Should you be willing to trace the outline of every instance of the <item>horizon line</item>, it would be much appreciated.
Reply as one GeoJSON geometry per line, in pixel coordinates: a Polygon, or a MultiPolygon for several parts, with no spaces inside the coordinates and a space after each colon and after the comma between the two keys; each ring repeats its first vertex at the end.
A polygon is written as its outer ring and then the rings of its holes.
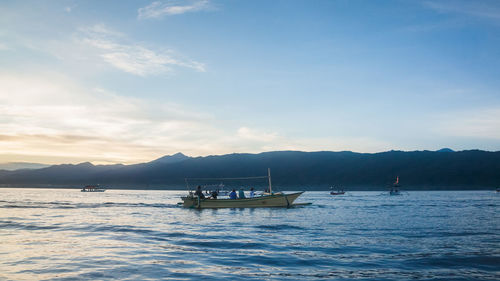
{"type": "MultiPolygon", "coordinates": [[[[327,152],[336,153],[343,153],[345,152],[359,154],[375,154],[393,152],[460,152],[475,151],[490,152],[495,153],[500,151],[495,151],[479,149],[474,149],[454,150],[446,147],[435,150],[405,150],[393,149],[384,151],[374,152],[362,152],[347,150],[336,151],[330,150],[303,151],[301,150],[277,150],[257,152],[254,153],[250,152],[237,152],[222,154],[213,154],[202,156],[203,155],[193,156],[187,155],[182,152],[177,152],[172,154],[168,154],[155,158],[149,161],[143,162],[138,162],[126,164],[117,162],[115,163],[103,164],[105,163],[96,163],[97,161],[87,161],[71,163],[54,163],[54,164],[35,162],[25,162],[21,161],[11,162],[6,162],[0,163],[0,165],[19,164],[25,164],[46,165],[47,167],[59,165],[79,165],[88,163],[95,166],[101,166],[124,165],[124,166],[142,164],[149,163],[160,159],[166,157],[171,157],[180,154],[189,158],[199,158],[212,157],[241,154],[242,155],[255,155],[268,153],[285,152],[315,153],[327,152]]],[[[1,167],[0,170],[4,170],[1,167]]]]}

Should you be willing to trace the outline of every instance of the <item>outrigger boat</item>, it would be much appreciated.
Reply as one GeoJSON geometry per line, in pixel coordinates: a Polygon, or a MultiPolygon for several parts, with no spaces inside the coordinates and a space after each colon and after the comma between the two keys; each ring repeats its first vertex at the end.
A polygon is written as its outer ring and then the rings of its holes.
{"type": "Polygon", "coordinates": [[[105,192],[106,190],[106,189],[101,187],[98,185],[87,185],[81,189],[81,192],[105,192]]]}
{"type": "Polygon", "coordinates": [[[399,188],[400,186],[399,181],[399,177],[398,175],[395,182],[394,182],[392,187],[389,193],[391,195],[401,195],[399,188]]]}
{"type": "MultiPolygon", "coordinates": [[[[269,192],[263,193],[262,195],[251,198],[225,199],[216,199],[204,198],[202,199],[190,191],[188,196],[181,197],[183,207],[190,208],[204,209],[211,208],[247,208],[270,207],[285,207],[287,208],[304,204],[294,204],[294,201],[305,191],[287,194],[280,192],[274,193],[272,190],[270,169],[268,169],[268,176],[239,178],[223,178],[217,180],[230,180],[255,179],[268,178],[269,186],[269,192]]],[[[204,180],[202,179],[198,178],[198,180],[204,180]]]]}

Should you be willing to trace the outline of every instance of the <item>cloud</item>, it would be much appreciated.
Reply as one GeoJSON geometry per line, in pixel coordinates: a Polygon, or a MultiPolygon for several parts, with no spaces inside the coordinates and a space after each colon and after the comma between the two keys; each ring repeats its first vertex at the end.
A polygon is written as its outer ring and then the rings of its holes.
{"type": "Polygon", "coordinates": [[[126,163],[150,160],[165,153],[177,150],[176,143],[181,143],[185,138],[207,133],[203,123],[211,119],[210,115],[194,113],[174,103],[152,101],[120,96],[102,89],[88,89],[61,75],[18,75],[0,73],[0,143],[0,155],[24,154],[44,156],[48,159],[66,157],[83,161],[112,162],[122,162],[126,163]]]}
{"type": "Polygon", "coordinates": [[[436,127],[436,131],[447,136],[458,137],[464,137],[480,139],[485,139],[500,140],[500,107],[484,108],[475,109],[459,112],[452,112],[439,117],[438,120],[441,120],[436,127]]]}
{"type": "Polygon", "coordinates": [[[234,126],[233,121],[223,120],[195,108],[165,101],[134,98],[121,96],[101,88],[87,88],[60,74],[34,74],[4,73],[0,72],[0,151],[0,162],[22,161],[27,162],[60,163],[90,161],[96,163],[131,163],[146,162],[164,155],[181,151],[190,155],[209,155],[239,152],[253,153],[276,150],[339,150],[359,148],[364,151],[369,151],[392,146],[382,144],[372,139],[326,138],[293,138],[264,128],[243,126],[234,126]]]}
{"type": "Polygon", "coordinates": [[[270,133],[264,132],[246,127],[240,127],[237,131],[237,135],[238,137],[243,139],[261,142],[271,142],[277,139],[279,135],[275,132],[270,133]]]}
{"type": "MultiPolygon", "coordinates": [[[[205,64],[189,58],[180,53],[173,50],[142,42],[136,42],[124,33],[112,29],[103,24],[96,24],[91,26],[77,28],[70,37],[54,38],[46,37],[33,39],[29,36],[17,36],[14,45],[21,51],[33,51],[43,54],[49,54],[72,70],[95,73],[110,67],[131,74],[143,77],[175,73],[178,69],[187,69],[200,72],[206,72],[205,64]]],[[[4,45],[0,41],[0,51],[11,49],[13,47],[4,45]]],[[[35,60],[27,60],[31,63],[35,60]]]]}
{"type": "Polygon", "coordinates": [[[103,25],[94,25],[93,27],[80,29],[80,33],[77,35],[78,41],[91,48],[107,63],[118,69],[131,74],[142,76],[164,74],[172,71],[176,67],[181,67],[193,69],[197,71],[204,72],[205,68],[204,64],[199,62],[187,59],[183,59],[170,50],[155,50],[136,43],[128,43],[125,35],[119,32],[114,31],[103,25]]]}
{"type": "Polygon", "coordinates": [[[497,0],[468,1],[459,0],[453,1],[427,1],[423,2],[425,6],[436,11],[443,13],[456,13],[494,21],[500,21],[500,6],[497,0]]]}
{"type": "Polygon", "coordinates": [[[376,152],[394,149],[394,144],[382,141],[369,137],[353,137],[343,136],[321,137],[291,137],[275,131],[268,131],[264,129],[255,128],[251,128],[243,126],[237,129],[236,134],[225,136],[224,143],[219,144],[229,153],[236,152],[261,152],[266,151],[289,150],[311,151],[330,150],[338,151],[347,150],[356,150],[366,152],[376,152]]]}
{"type": "Polygon", "coordinates": [[[145,7],[138,9],[138,19],[161,18],[165,16],[184,14],[184,13],[200,11],[209,9],[209,0],[187,1],[179,1],[171,0],[169,1],[156,1],[145,7]]]}

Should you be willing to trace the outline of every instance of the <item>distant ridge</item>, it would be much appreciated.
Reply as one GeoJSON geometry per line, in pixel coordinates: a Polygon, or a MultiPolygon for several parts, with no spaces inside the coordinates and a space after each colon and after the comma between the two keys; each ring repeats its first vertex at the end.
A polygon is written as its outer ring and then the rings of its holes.
{"type": "Polygon", "coordinates": [[[449,148],[444,148],[437,150],[437,152],[455,152],[455,151],[449,148]]]}
{"type": "Polygon", "coordinates": [[[28,169],[38,169],[50,166],[51,165],[45,164],[36,163],[18,162],[10,162],[8,163],[0,163],[0,170],[8,170],[13,171],[11,170],[28,169]]]}
{"type": "MultiPolygon", "coordinates": [[[[277,188],[308,190],[326,189],[333,185],[350,190],[383,190],[388,188],[398,175],[403,189],[494,189],[500,185],[500,152],[491,152],[475,150],[453,152],[447,149],[436,151],[392,151],[377,153],[334,152],[324,151],[318,152],[278,151],[255,154],[241,153],[201,157],[188,157],[181,153],[165,156],[146,163],[130,165],[93,165],[87,162],[74,165],[58,165],[32,170],[0,171],[0,186],[79,187],[89,183],[99,183],[108,187],[154,189],[183,189],[185,184],[184,178],[213,178],[224,177],[261,176],[266,174],[268,168],[272,169],[273,185],[277,188]]],[[[255,182],[253,186],[265,185],[265,182],[255,182]]]]}
{"type": "Polygon", "coordinates": [[[191,158],[187,156],[180,152],[177,153],[172,155],[167,155],[159,158],[148,163],[161,163],[165,164],[170,163],[175,163],[183,161],[187,159],[189,159],[191,158]]]}

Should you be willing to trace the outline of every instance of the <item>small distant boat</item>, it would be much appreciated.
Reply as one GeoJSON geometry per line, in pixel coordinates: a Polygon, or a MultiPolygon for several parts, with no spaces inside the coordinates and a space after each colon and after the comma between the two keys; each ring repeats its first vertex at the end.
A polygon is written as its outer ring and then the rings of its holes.
{"type": "Polygon", "coordinates": [[[106,190],[106,189],[101,187],[98,185],[87,185],[81,189],[81,192],[105,192],[106,190]]]}
{"type": "Polygon", "coordinates": [[[336,191],[338,192],[331,191],[330,194],[333,195],[342,195],[346,193],[343,191],[336,191]]]}
{"type": "Polygon", "coordinates": [[[330,195],[344,195],[345,193],[345,191],[343,190],[339,190],[335,191],[334,192],[333,187],[329,188],[333,191],[330,192],[330,195]]]}
{"type": "Polygon", "coordinates": [[[400,187],[399,180],[399,176],[397,176],[396,180],[393,184],[389,193],[391,195],[401,195],[401,193],[399,189],[400,187]]]}
{"type": "Polygon", "coordinates": [[[390,195],[401,195],[401,192],[398,190],[391,190],[390,193],[390,195]]]}

